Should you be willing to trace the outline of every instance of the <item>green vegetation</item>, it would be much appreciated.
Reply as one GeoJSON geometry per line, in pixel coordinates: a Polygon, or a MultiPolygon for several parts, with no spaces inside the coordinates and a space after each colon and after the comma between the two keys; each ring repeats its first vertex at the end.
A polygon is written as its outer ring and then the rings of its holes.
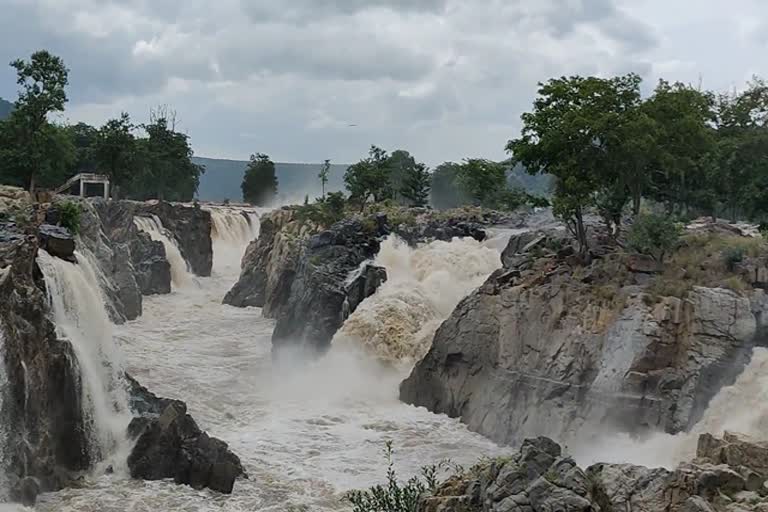
{"type": "Polygon", "coordinates": [[[319,180],[321,181],[322,198],[324,201],[326,196],[325,189],[327,182],[328,184],[329,175],[331,167],[330,160],[326,159],[322,165],[318,175],[319,180]]]}
{"type": "Polygon", "coordinates": [[[194,197],[204,168],[191,162],[193,152],[187,135],[176,131],[175,113],[164,107],[151,111],[149,124],[134,125],[126,112],[97,129],[85,123],[63,126],[50,122],[49,116],[64,111],[69,72],[61,59],[45,51],[33,53],[29,61],[17,60],[10,64],[16,69],[19,94],[12,110],[5,119],[0,114],[0,183],[24,187],[33,192],[37,187],[54,188],[79,172],[98,172],[111,177],[113,195],[135,199],[163,199],[175,201],[189,201],[194,197]],[[134,135],[138,130],[143,136],[134,135]]]}
{"type": "Polygon", "coordinates": [[[56,205],[59,212],[60,218],[59,224],[74,234],[78,233],[80,228],[81,208],[77,202],[71,201],[67,201],[56,205]]]}
{"type": "Polygon", "coordinates": [[[333,224],[341,220],[345,217],[345,210],[347,202],[342,192],[333,192],[328,194],[323,198],[318,198],[315,203],[309,203],[308,198],[305,199],[304,205],[298,207],[296,213],[297,218],[301,223],[309,221],[320,227],[329,227],[333,224]]]}
{"type": "Polygon", "coordinates": [[[387,440],[385,450],[385,456],[388,464],[387,469],[387,481],[385,485],[375,485],[366,490],[349,492],[345,497],[353,506],[353,512],[417,512],[419,498],[428,493],[433,493],[437,488],[438,484],[437,475],[439,466],[425,466],[422,470],[422,478],[414,477],[403,483],[399,482],[394,467],[392,442],[387,440]]]}
{"type": "Polygon", "coordinates": [[[663,263],[665,255],[676,248],[682,231],[680,226],[671,220],[668,216],[653,214],[641,214],[636,217],[628,235],[628,241],[629,247],[638,252],[650,256],[659,263],[663,263]]]}
{"type": "Polygon", "coordinates": [[[274,199],[277,193],[278,182],[275,173],[275,165],[267,155],[260,153],[251,155],[249,166],[246,169],[241,188],[244,201],[259,206],[265,206],[271,203],[274,199]]]}

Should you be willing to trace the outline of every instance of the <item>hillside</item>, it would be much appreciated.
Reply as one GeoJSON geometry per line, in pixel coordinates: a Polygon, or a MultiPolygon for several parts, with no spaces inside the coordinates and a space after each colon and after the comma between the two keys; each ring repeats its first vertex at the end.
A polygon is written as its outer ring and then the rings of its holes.
{"type": "Polygon", "coordinates": [[[0,120],[4,119],[9,116],[13,108],[13,103],[10,102],[0,97],[0,120]]]}
{"type": "MultiPolygon", "coordinates": [[[[201,177],[198,192],[198,199],[205,201],[222,201],[226,199],[237,201],[242,198],[241,185],[244,172],[248,162],[243,161],[194,157],[194,162],[205,166],[205,172],[201,177]]],[[[321,185],[317,177],[321,164],[280,163],[276,162],[276,173],[278,181],[278,194],[281,203],[288,202],[302,202],[306,194],[312,199],[321,195],[321,185]]],[[[337,164],[332,165],[326,191],[335,191],[343,189],[343,177],[348,165],[337,164]]]]}

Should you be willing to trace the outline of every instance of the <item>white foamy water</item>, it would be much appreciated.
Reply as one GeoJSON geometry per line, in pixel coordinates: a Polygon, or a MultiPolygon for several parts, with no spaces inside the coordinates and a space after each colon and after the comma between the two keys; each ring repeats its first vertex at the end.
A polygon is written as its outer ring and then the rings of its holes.
{"type": "Polygon", "coordinates": [[[243,249],[249,242],[258,237],[260,226],[260,216],[270,210],[262,208],[247,208],[223,206],[207,206],[202,209],[210,212],[212,221],[212,235],[214,258],[219,269],[228,273],[238,273],[243,249]]]}
{"type": "Polygon", "coordinates": [[[112,325],[107,314],[94,265],[86,255],[76,252],[77,264],[70,263],[54,257],[41,249],[37,259],[44,276],[53,311],[58,336],[69,341],[74,351],[81,381],[83,413],[87,420],[91,461],[112,465],[117,470],[125,470],[125,462],[130,446],[124,431],[131,419],[127,404],[127,396],[122,377],[123,368],[121,356],[114,343],[112,325]]]}
{"type": "Polygon", "coordinates": [[[334,339],[334,348],[361,345],[369,352],[381,359],[408,369],[427,352],[436,329],[448,317],[460,300],[485,281],[489,274],[501,266],[498,240],[508,240],[510,233],[501,233],[484,243],[468,238],[449,242],[437,241],[413,248],[395,237],[390,237],[383,242],[374,264],[386,267],[388,279],[373,296],[363,302],[347,320],[334,339]]]}
{"type": "Polygon", "coordinates": [[[149,217],[139,216],[134,217],[134,222],[139,229],[149,234],[152,240],[159,241],[164,245],[166,253],[166,257],[171,267],[171,274],[172,284],[174,288],[183,287],[191,282],[191,277],[187,263],[183,257],[174,236],[165,229],[160,219],[157,216],[153,215],[149,217]]]}
{"type": "MultiPolygon", "coordinates": [[[[270,338],[274,323],[261,317],[259,309],[243,309],[222,305],[220,300],[237,278],[237,271],[226,263],[242,255],[242,245],[235,256],[215,252],[213,277],[199,279],[200,286],[180,288],[175,294],[145,298],[143,318],[115,328],[130,371],[156,394],[186,400],[191,413],[208,433],[226,440],[241,459],[251,479],[238,481],[231,497],[165,482],[134,481],[114,474],[88,481],[83,489],[69,489],[41,496],[37,511],[73,512],[242,511],[310,511],[349,510],[342,498],[344,491],[384,481],[386,470],[382,450],[387,439],[394,442],[398,470],[403,477],[417,473],[421,465],[449,458],[461,464],[472,464],[478,457],[499,452],[499,448],[483,437],[470,432],[458,421],[401,403],[398,399],[398,386],[406,372],[384,368],[370,356],[336,347],[325,359],[273,367],[270,338]]],[[[413,256],[412,263],[426,266],[426,260],[413,256]]],[[[413,272],[426,282],[426,269],[413,272]]],[[[433,308],[446,307],[439,300],[433,308]]],[[[214,247],[226,247],[215,240],[214,247]]]]}

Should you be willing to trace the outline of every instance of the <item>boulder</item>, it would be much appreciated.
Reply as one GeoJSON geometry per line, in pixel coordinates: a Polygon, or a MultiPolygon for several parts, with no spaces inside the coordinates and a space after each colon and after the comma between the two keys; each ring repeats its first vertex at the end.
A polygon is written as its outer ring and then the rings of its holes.
{"type": "Polygon", "coordinates": [[[187,411],[186,405],[182,401],[159,398],[128,377],[131,384],[131,406],[136,416],[128,427],[129,435],[137,440],[128,458],[128,465],[132,477],[149,480],[172,478],[178,484],[185,484],[197,489],[207,488],[227,494],[232,493],[235,480],[245,474],[239,458],[231,452],[225,442],[209,436],[199,428],[187,411]]]}
{"type": "Polygon", "coordinates": [[[75,248],[75,241],[73,236],[67,228],[46,224],[41,224],[38,229],[38,237],[40,241],[40,248],[44,249],[51,255],[70,262],[77,262],[74,254],[75,248]]]}

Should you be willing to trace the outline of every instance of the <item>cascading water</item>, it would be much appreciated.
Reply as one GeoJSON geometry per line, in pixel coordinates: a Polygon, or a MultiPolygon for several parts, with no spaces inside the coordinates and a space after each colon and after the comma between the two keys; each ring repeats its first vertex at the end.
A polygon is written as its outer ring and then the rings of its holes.
{"type": "Polygon", "coordinates": [[[120,354],[113,340],[113,327],[106,312],[94,266],[86,254],[76,253],[78,264],[63,261],[40,249],[38,256],[38,263],[43,273],[54,316],[58,336],[70,342],[76,357],[82,390],[82,406],[88,432],[91,461],[109,463],[116,469],[124,469],[130,444],[126,437],[126,428],[131,418],[123,376],[123,367],[120,354]]]}
{"type": "MultiPolygon", "coordinates": [[[[386,267],[388,279],[373,296],[364,301],[346,321],[333,340],[334,345],[361,344],[378,358],[408,368],[425,354],[440,323],[448,317],[459,301],[482,283],[490,273],[500,267],[500,252],[495,248],[498,240],[494,239],[481,243],[469,238],[459,239],[449,242],[437,241],[413,248],[393,236],[383,242],[374,264],[386,267]]],[[[499,233],[499,238],[508,239],[510,233],[499,233]]]]}
{"type": "Polygon", "coordinates": [[[240,261],[244,247],[258,236],[260,224],[259,215],[267,210],[258,210],[219,206],[208,206],[203,209],[210,211],[212,222],[212,235],[215,269],[216,273],[239,271],[240,261]]]}
{"type": "Polygon", "coordinates": [[[139,216],[134,217],[134,222],[139,229],[149,234],[153,240],[162,242],[165,248],[166,253],[166,257],[171,267],[171,276],[173,286],[177,288],[187,285],[191,279],[187,263],[182,255],[175,239],[164,227],[160,219],[157,216],[153,215],[149,217],[139,216]]]}

